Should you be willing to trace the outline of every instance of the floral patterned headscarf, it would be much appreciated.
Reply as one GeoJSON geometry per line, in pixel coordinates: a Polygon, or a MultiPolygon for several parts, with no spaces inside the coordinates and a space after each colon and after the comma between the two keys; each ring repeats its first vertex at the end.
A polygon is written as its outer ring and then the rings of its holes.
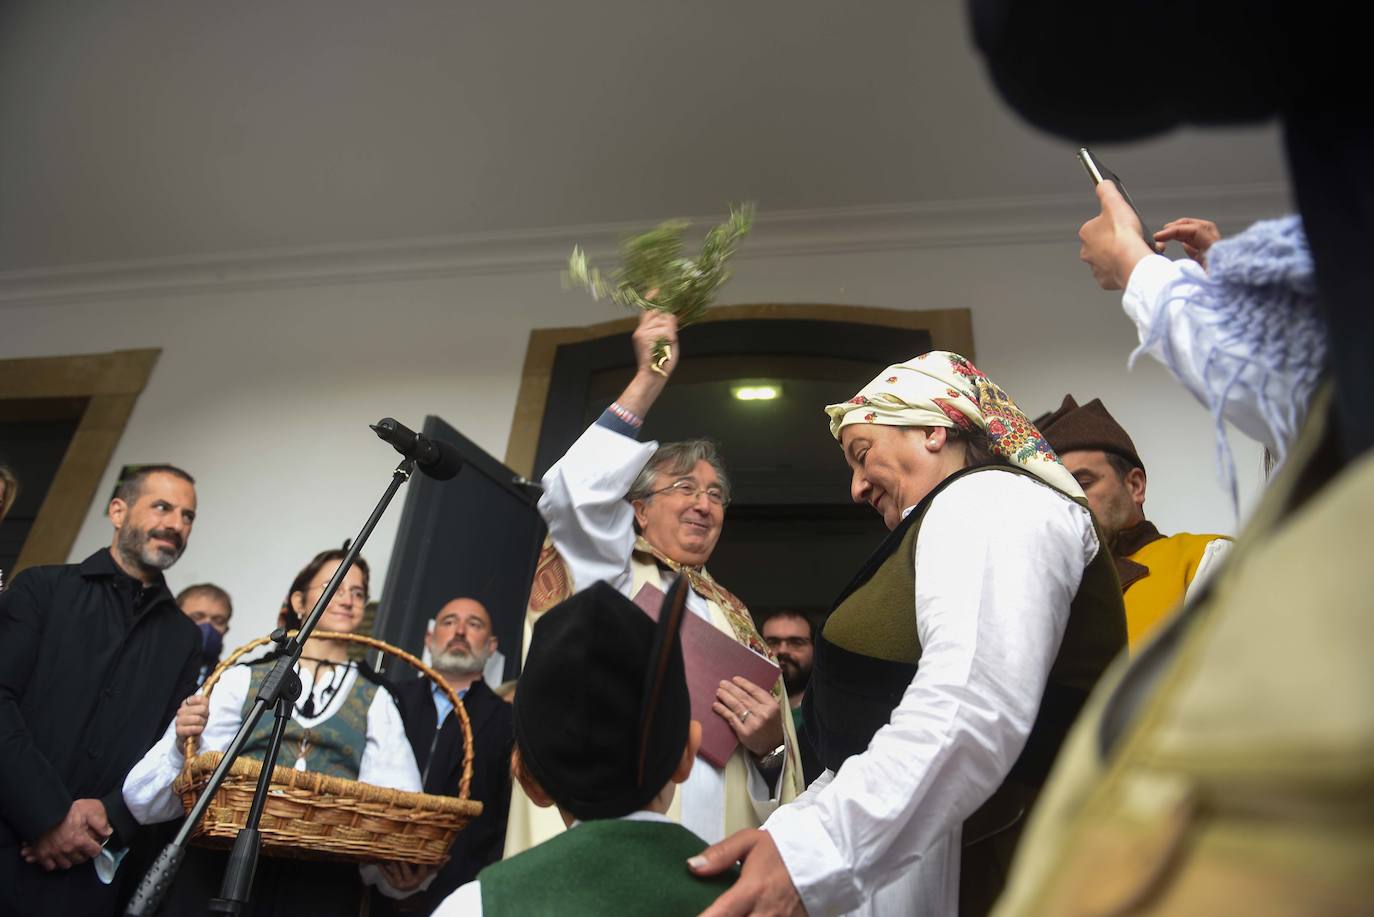
{"type": "Polygon", "coordinates": [[[1083,497],[1081,488],[1031,421],[1021,411],[1006,392],[960,354],[934,350],[884,370],[849,401],[827,406],[831,433],[838,441],[841,429],[851,424],[866,423],[897,426],[942,427],[985,431],[992,452],[1074,497],[1083,497]]]}

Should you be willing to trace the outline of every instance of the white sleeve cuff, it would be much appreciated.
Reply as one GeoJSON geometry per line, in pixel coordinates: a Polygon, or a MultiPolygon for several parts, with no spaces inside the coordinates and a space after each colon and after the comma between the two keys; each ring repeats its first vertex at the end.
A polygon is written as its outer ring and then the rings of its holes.
{"type": "Polygon", "coordinates": [[[1148,338],[1156,313],[1155,304],[1168,283],[1178,278],[1182,272],[1182,265],[1156,253],[1146,257],[1137,263],[1128,280],[1122,299],[1123,307],[1128,316],[1137,326],[1142,342],[1148,338]]]}
{"type": "Polygon", "coordinates": [[[399,890],[390,885],[378,864],[360,864],[359,868],[362,884],[374,887],[384,896],[396,900],[404,899],[427,891],[437,877],[438,869],[433,870],[417,887],[406,890],[399,890]]]}
{"type": "Polygon", "coordinates": [[[822,822],[819,810],[813,807],[801,808],[786,806],[779,808],[763,827],[772,837],[809,914],[844,914],[858,908],[862,902],[862,893],[851,872],[822,822]]]}
{"type": "Polygon", "coordinates": [[[180,745],[183,740],[175,735],[175,722],[169,725],[160,739],[127,774],[122,787],[122,793],[126,806],[139,824],[146,825],[171,820],[182,814],[180,799],[171,791],[171,785],[185,764],[180,745]]]}

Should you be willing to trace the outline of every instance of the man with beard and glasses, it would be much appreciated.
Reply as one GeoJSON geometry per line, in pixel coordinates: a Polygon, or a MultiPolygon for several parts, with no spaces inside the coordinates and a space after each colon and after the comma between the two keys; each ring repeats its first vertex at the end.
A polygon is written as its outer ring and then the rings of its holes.
{"type": "MultiPolygon", "coordinates": [[[[485,806],[482,815],[457,834],[448,861],[425,891],[401,902],[385,902],[399,912],[429,913],[458,887],[474,879],[482,868],[502,858],[510,797],[510,758],[514,736],[512,707],[500,699],[483,680],[484,667],[498,648],[490,614],[480,601],[463,596],[447,602],[436,615],[426,641],[433,667],[462,699],[473,735],[473,766],[470,796],[485,806]]],[[[457,795],[464,751],[461,727],[445,694],[427,678],[414,678],[394,686],[407,734],[422,774],[425,793],[457,795]]]]}
{"type": "Polygon", "coordinates": [[[761,621],[760,632],[764,641],[773,652],[781,669],[797,736],[804,778],[808,785],[823,773],[824,766],[805,735],[801,707],[805,692],[811,677],[814,646],[815,626],[810,617],[797,611],[781,608],[768,612],[761,621]]]}
{"type": "Polygon", "coordinates": [[[112,544],[77,564],[34,567],[19,573],[0,603],[0,771],[0,915],[111,913],[121,890],[112,883],[116,868],[138,826],[122,799],[124,775],[155,742],[183,699],[195,689],[201,649],[201,634],[178,607],[162,576],[185,549],[197,511],[194,481],[186,472],[169,465],[141,466],[120,483],[107,511],[114,528],[112,544]]]}

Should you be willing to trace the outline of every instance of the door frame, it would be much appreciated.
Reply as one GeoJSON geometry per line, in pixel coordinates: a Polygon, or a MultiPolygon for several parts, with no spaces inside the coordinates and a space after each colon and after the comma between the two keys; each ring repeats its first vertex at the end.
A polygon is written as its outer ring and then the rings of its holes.
{"type": "Polygon", "coordinates": [[[13,573],[30,566],[65,563],[136,402],[147,383],[161,352],[160,347],[92,354],[0,360],[0,399],[86,398],[87,403],[22,549],[13,573]]]}

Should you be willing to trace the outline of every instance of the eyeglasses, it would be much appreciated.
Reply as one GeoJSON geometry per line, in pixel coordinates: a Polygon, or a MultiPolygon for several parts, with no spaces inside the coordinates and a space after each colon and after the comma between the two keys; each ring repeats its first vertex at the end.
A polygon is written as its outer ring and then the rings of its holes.
{"type": "MultiPolygon", "coordinates": [[[[345,594],[356,603],[365,605],[368,598],[368,592],[360,587],[345,588],[341,586],[336,592],[336,597],[345,594]]],[[[325,583],[311,586],[308,590],[310,592],[322,592],[329,583],[325,583]]]]}
{"type": "Polygon", "coordinates": [[[659,490],[651,491],[651,495],[670,493],[681,496],[694,503],[700,494],[704,493],[709,501],[717,505],[725,506],[730,502],[722,487],[713,485],[703,489],[694,480],[683,478],[659,490]]]}

